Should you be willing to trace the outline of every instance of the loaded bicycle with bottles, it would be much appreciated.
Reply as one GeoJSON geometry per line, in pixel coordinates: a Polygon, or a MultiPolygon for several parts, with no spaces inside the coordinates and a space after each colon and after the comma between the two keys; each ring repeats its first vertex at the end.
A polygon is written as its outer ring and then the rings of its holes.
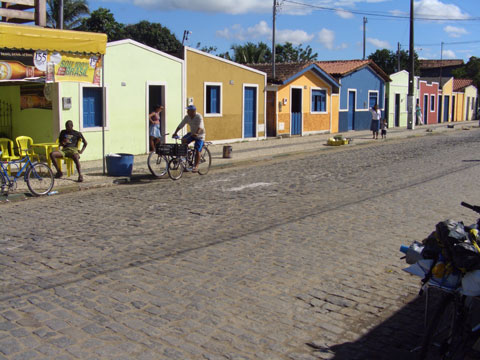
{"type": "MultiPolygon", "coordinates": [[[[417,359],[471,360],[480,358],[480,218],[475,224],[467,226],[461,221],[446,220],[438,223],[435,230],[425,239],[421,242],[414,241],[410,246],[403,246],[399,249],[405,254],[406,261],[410,266],[403,270],[422,278],[420,294],[425,296],[425,334],[419,347],[411,351],[418,354],[417,359]]],[[[460,204],[480,214],[480,207],[463,202],[460,204]]]]}

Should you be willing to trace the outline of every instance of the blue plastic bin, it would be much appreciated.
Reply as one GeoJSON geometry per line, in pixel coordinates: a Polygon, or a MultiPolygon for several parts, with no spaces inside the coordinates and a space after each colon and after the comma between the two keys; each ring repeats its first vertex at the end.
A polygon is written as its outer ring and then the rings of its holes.
{"type": "Polygon", "coordinates": [[[133,167],[134,157],[132,154],[119,153],[115,154],[110,154],[106,156],[106,160],[107,174],[110,176],[123,176],[130,177],[132,173],[133,167]]]}

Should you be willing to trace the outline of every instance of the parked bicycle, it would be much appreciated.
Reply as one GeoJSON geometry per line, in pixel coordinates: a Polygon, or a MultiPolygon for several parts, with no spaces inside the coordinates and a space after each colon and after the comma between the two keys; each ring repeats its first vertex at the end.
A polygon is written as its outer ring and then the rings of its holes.
{"type": "Polygon", "coordinates": [[[39,196],[48,194],[54,186],[54,176],[52,171],[46,164],[39,162],[32,162],[27,153],[23,159],[5,162],[0,162],[1,171],[0,174],[0,191],[2,195],[8,195],[11,190],[15,190],[17,187],[17,181],[24,173],[23,178],[26,183],[29,190],[34,196],[39,196]],[[9,170],[12,166],[18,169],[15,176],[9,175],[9,170]]]}
{"type": "MultiPolygon", "coordinates": [[[[147,160],[147,164],[149,169],[153,176],[160,178],[164,176],[167,172],[168,164],[171,158],[171,157],[162,145],[166,144],[158,143],[154,151],[150,153],[147,160]]],[[[169,135],[169,133],[165,133],[163,136],[169,135]]],[[[169,149],[167,146],[167,150],[169,149]]]]}
{"type": "MultiPolygon", "coordinates": [[[[172,146],[169,151],[171,158],[168,164],[167,170],[169,177],[173,180],[177,180],[181,178],[184,171],[191,172],[194,168],[196,150],[193,148],[185,144],[178,144],[180,137],[176,136],[174,138],[176,142],[175,144],[165,144],[172,146]]],[[[212,142],[205,142],[200,153],[198,168],[198,173],[201,175],[206,175],[211,167],[211,155],[208,147],[212,142]]]]}
{"type": "MultiPolygon", "coordinates": [[[[412,265],[406,271],[423,278],[421,292],[426,294],[425,314],[426,332],[420,347],[418,359],[468,360],[480,359],[480,230],[480,218],[476,223],[470,226],[466,226],[461,222],[448,220],[438,223],[434,232],[421,243],[415,241],[410,247],[402,246],[401,251],[406,253],[406,262],[412,265]],[[428,307],[434,306],[432,313],[428,307]]],[[[480,214],[480,207],[463,202],[460,204],[480,214]]]]}

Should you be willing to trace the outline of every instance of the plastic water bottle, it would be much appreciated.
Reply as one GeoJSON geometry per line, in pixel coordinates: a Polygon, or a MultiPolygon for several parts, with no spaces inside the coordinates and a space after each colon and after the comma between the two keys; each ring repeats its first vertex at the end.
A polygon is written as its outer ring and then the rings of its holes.
{"type": "Polygon", "coordinates": [[[51,196],[52,195],[58,194],[58,191],[52,191],[47,194],[47,195],[51,196]]]}
{"type": "Polygon", "coordinates": [[[410,246],[402,245],[401,244],[400,251],[407,255],[406,256],[406,262],[409,264],[414,264],[418,261],[422,259],[423,259],[422,253],[424,246],[421,244],[415,241],[410,246]]]}

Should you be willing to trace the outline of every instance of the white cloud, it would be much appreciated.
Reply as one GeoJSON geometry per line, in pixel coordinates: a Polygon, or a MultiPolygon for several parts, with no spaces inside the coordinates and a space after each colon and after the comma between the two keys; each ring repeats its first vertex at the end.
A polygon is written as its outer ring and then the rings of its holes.
{"type": "Polygon", "coordinates": [[[271,12],[273,4],[272,3],[260,0],[244,0],[240,1],[232,0],[133,0],[134,4],[143,8],[166,11],[167,10],[185,10],[202,12],[213,13],[241,14],[250,13],[260,13],[271,12]]]}
{"type": "Polygon", "coordinates": [[[385,41],[374,38],[367,38],[367,43],[369,43],[376,47],[376,48],[383,49],[389,49],[390,47],[390,45],[388,41],[385,41]]]}
{"type": "Polygon", "coordinates": [[[449,25],[449,26],[444,27],[444,31],[449,34],[449,36],[453,38],[458,38],[462,36],[460,35],[464,35],[468,34],[468,32],[465,28],[461,28],[449,25]]]}
{"type": "Polygon", "coordinates": [[[432,18],[465,19],[470,17],[469,15],[463,12],[458,6],[451,4],[446,4],[439,0],[422,0],[414,2],[414,8],[415,16],[419,17],[428,18],[432,18]]]}
{"type": "MultiPolygon", "coordinates": [[[[225,38],[229,40],[248,41],[252,41],[260,39],[265,39],[270,40],[272,34],[272,30],[269,26],[266,21],[260,21],[259,23],[246,29],[237,24],[232,26],[232,27],[217,31],[216,34],[219,37],[225,38]]],[[[290,42],[295,45],[303,44],[312,40],[315,36],[302,30],[287,30],[276,30],[276,40],[280,43],[290,42]]]]}
{"type": "Polygon", "coordinates": [[[327,49],[332,50],[334,46],[335,34],[333,31],[328,29],[322,28],[320,32],[318,34],[318,39],[320,43],[324,45],[327,49]]]}
{"type": "Polygon", "coordinates": [[[451,50],[443,50],[442,55],[443,58],[446,59],[455,59],[457,58],[455,53],[451,50]]]}
{"type": "Polygon", "coordinates": [[[344,19],[349,19],[354,17],[354,14],[346,10],[342,9],[337,11],[336,10],[336,14],[340,17],[344,19]]]}

